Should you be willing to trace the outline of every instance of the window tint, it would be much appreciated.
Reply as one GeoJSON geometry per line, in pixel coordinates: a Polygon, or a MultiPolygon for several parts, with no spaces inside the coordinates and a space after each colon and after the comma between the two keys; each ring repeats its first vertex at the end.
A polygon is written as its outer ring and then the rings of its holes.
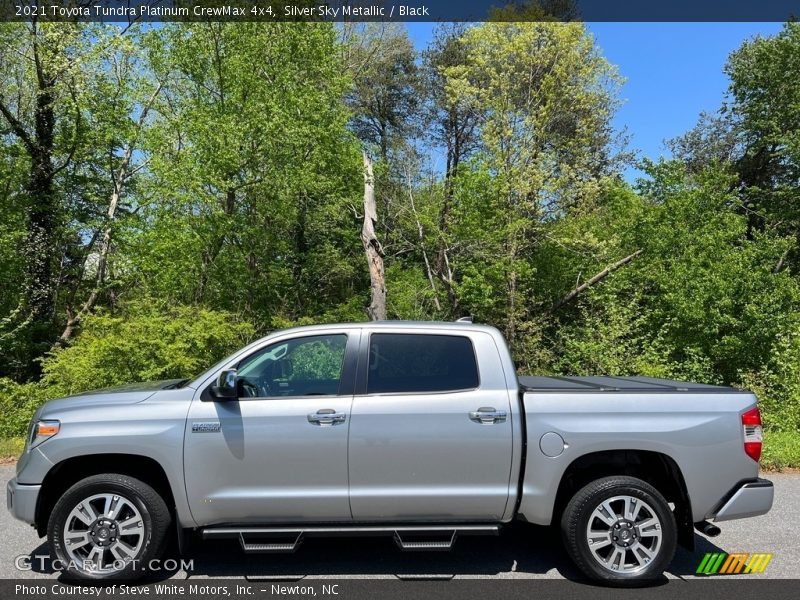
{"type": "Polygon", "coordinates": [[[324,395],[334,395],[338,393],[346,347],[347,336],[343,334],[302,337],[277,343],[269,346],[242,360],[238,367],[238,374],[241,397],[266,397],[324,395]]]}
{"type": "Polygon", "coordinates": [[[367,393],[413,392],[435,392],[478,388],[478,373],[475,356],[471,341],[467,337],[457,336],[410,334],[373,334],[370,338],[370,346],[367,393]]]}

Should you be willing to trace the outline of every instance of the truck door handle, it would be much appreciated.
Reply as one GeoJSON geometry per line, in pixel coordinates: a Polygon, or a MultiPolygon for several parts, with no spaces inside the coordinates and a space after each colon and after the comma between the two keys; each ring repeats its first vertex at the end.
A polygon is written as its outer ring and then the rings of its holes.
{"type": "Polygon", "coordinates": [[[342,413],[338,413],[332,409],[322,409],[314,413],[308,414],[307,418],[310,423],[321,426],[329,426],[343,423],[346,419],[346,414],[342,413]]]}
{"type": "Polygon", "coordinates": [[[470,411],[469,416],[470,420],[482,424],[491,424],[505,422],[507,417],[507,411],[499,411],[492,407],[482,407],[475,411],[470,411]]]}

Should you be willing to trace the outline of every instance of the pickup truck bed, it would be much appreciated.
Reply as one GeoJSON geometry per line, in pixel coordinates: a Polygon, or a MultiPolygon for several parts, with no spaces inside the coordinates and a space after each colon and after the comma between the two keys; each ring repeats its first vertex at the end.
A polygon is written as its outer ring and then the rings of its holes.
{"type": "MultiPolygon", "coordinates": [[[[529,521],[540,524],[550,523],[555,515],[554,508],[559,506],[558,489],[567,472],[578,470],[595,475],[603,468],[599,465],[616,453],[620,470],[634,470],[636,462],[658,456],[664,468],[675,472],[674,478],[685,491],[687,518],[691,523],[748,516],[748,503],[740,503],[737,508],[728,507],[721,515],[722,500],[736,493],[742,481],[757,480],[759,465],[742,451],[742,423],[740,415],[755,405],[756,400],[752,392],[728,387],[647,377],[571,376],[520,376],[519,381],[520,400],[525,417],[527,446],[519,514],[529,521]],[[621,456],[617,453],[620,439],[625,439],[628,452],[621,456]]],[[[752,494],[772,494],[770,489],[748,492],[752,494]]],[[[645,466],[646,471],[655,468],[655,464],[645,466]]]]}

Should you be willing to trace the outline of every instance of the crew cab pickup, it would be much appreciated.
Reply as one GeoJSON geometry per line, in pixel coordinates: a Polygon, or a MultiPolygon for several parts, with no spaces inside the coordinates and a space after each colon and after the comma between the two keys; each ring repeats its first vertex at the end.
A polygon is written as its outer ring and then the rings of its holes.
{"type": "Polygon", "coordinates": [[[765,514],[773,503],[773,484],[758,477],[762,427],[754,394],[738,389],[641,377],[518,377],[508,347],[498,329],[467,323],[376,322],[304,327],[276,332],[238,351],[192,380],[137,385],[87,393],[49,402],[36,412],[15,478],[8,483],[8,507],[16,517],[35,526],[70,577],[92,579],[133,579],[162,553],[169,535],[238,539],[245,552],[293,551],[307,535],[391,535],[403,550],[444,550],[461,535],[494,534],[512,519],[560,527],[568,554],[588,577],[620,586],[659,576],[669,566],[678,542],[692,546],[695,528],[709,535],[720,532],[714,522],[765,514]]]}

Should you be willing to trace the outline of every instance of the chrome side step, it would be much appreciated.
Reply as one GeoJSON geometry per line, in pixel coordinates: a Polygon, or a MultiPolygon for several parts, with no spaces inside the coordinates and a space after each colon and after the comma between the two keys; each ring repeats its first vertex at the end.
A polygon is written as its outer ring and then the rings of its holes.
{"type": "Polygon", "coordinates": [[[304,533],[300,532],[292,540],[285,542],[269,541],[259,542],[247,541],[246,536],[246,532],[239,532],[239,538],[242,549],[246,553],[292,553],[298,548],[302,541],[304,533]]]}
{"type": "Polygon", "coordinates": [[[400,549],[404,551],[449,551],[453,546],[458,533],[455,529],[450,532],[427,532],[423,535],[416,532],[407,532],[405,540],[399,531],[395,531],[393,537],[395,542],[400,549]],[[445,539],[437,539],[439,535],[443,535],[445,539]]]}
{"type": "Polygon", "coordinates": [[[401,550],[408,551],[446,551],[451,549],[458,535],[499,535],[500,524],[458,524],[454,525],[438,524],[413,526],[403,525],[357,525],[349,526],[333,525],[329,526],[289,527],[212,527],[201,530],[203,539],[238,538],[244,553],[288,553],[296,551],[305,537],[327,537],[376,536],[390,535],[401,550]]]}

